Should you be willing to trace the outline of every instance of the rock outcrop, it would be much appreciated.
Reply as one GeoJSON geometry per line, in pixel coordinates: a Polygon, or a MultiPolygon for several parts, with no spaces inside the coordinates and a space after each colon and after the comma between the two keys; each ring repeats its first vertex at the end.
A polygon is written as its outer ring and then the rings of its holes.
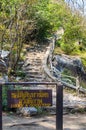
{"type": "Polygon", "coordinates": [[[6,64],[4,60],[0,59],[0,73],[7,73],[7,68],[6,64]]]}
{"type": "Polygon", "coordinates": [[[55,67],[60,71],[62,72],[64,68],[66,68],[75,72],[77,76],[78,75],[82,75],[82,77],[85,73],[81,60],[79,57],[69,56],[62,54],[63,55],[58,55],[54,56],[53,61],[54,64],[55,62],[55,67]]]}
{"type": "Polygon", "coordinates": [[[7,58],[9,54],[9,51],[5,51],[4,50],[0,51],[0,73],[7,73],[7,58]]]}

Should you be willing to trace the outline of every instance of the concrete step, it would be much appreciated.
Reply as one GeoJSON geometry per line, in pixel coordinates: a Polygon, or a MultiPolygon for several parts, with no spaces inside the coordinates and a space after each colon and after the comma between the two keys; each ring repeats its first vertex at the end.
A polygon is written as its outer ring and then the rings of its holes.
{"type": "Polygon", "coordinates": [[[45,80],[41,78],[42,79],[38,78],[28,78],[27,76],[26,81],[31,82],[43,82],[45,80]]]}
{"type": "Polygon", "coordinates": [[[28,73],[27,77],[30,78],[43,78],[43,76],[41,75],[29,75],[28,73]]]}
{"type": "Polygon", "coordinates": [[[42,66],[37,66],[33,65],[35,66],[31,65],[33,66],[23,67],[23,70],[30,71],[37,71],[37,72],[41,70],[42,70],[41,67],[42,66]]]}
{"type": "Polygon", "coordinates": [[[26,59],[24,64],[23,69],[26,73],[26,77],[25,77],[27,81],[32,81],[30,82],[35,81],[40,82],[45,81],[46,77],[44,74],[42,66],[42,60],[44,59],[46,50],[47,49],[46,45],[43,45],[43,48],[42,45],[38,45],[30,48],[27,48],[27,54],[26,59]]]}
{"type": "Polygon", "coordinates": [[[39,75],[40,74],[41,75],[40,71],[28,71],[27,74],[30,75],[39,75]]]}

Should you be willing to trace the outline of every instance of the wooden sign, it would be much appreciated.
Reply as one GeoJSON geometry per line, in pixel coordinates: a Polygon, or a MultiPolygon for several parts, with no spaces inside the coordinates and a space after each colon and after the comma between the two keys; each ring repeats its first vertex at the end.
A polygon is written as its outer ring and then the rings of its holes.
{"type": "Polygon", "coordinates": [[[49,89],[45,90],[39,90],[35,89],[37,90],[9,90],[8,93],[8,107],[13,108],[29,107],[44,107],[51,106],[52,104],[52,90],[49,89]]]}

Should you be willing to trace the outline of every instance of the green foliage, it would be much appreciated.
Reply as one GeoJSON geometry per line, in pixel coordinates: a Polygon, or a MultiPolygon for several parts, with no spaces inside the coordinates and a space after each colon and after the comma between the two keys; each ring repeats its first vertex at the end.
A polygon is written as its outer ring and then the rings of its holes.
{"type": "Polygon", "coordinates": [[[3,86],[2,89],[2,104],[3,110],[7,110],[7,93],[8,87],[7,86],[3,86]]]}
{"type": "Polygon", "coordinates": [[[5,49],[3,50],[8,50],[10,53],[9,62],[9,66],[8,70],[15,69],[16,69],[17,64],[19,59],[21,58],[21,54],[24,41],[24,37],[26,36],[29,26],[31,23],[28,24],[27,20],[28,21],[32,18],[31,15],[32,15],[34,11],[33,6],[35,4],[36,0],[29,1],[27,0],[23,1],[25,0],[10,0],[12,1],[6,0],[4,0],[0,2],[1,11],[0,14],[0,50],[5,49]]]}
{"type": "Polygon", "coordinates": [[[0,1],[0,48],[6,50],[10,50],[9,65],[10,70],[16,69],[17,64],[19,59],[21,58],[21,54],[24,43],[27,41],[27,43],[28,43],[35,38],[36,39],[40,41],[41,41],[45,38],[49,37],[57,31],[59,27],[62,27],[64,30],[64,34],[62,38],[62,40],[58,41],[57,44],[58,47],[61,47],[62,51],[63,51],[68,54],[73,54],[78,53],[81,51],[85,51],[86,49],[86,27],[84,26],[85,20],[80,14],[76,12],[72,12],[72,10],[66,5],[64,1],[57,2],[55,3],[50,0],[10,0],[12,1],[6,0],[2,0],[4,1],[0,1]],[[78,46],[77,47],[76,43],[79,42],[82,41],[82,43],[78,46]],[[32,39],[30,39],[30,35],[34,35],[32,39]]]}
{"type": "Polygon", "coordinates": [[[18,76],[22,78],[24,78],[26,74],[24,74],[26,73],[21,70],[19,71],[20,70],[16,71],[16,76],[18,76]]]}
{"type": "Polygon", "coordinates": [[[62,41],[61,40],[57,40],[55,44],[56,44],[57,47],[61,47],[61,46],[62,41]]]}
{"type": "Polygon", "coordinates": [[[86,58],[82,57],[81,58],[81,59],[83,66],[86,72],[86,58]]]}
{"type": "Polygon", "coordinates": [[[71,71],[65,68],[62,73],[62,74],[71,76],[71,71]]]}
{"type": "Polygon", "coordinates": [[[64,69],[62,73],[62,80],[65,81],[68,83],[72,84],[72,85],[76,85],[76,79],[72,77],[72,76],[75,76],[75,74],[73,74],[73,72],[71,71],[71,69],[67,69],[67,68],[64,69]],[[67,76],[70,76],[70,77],[67,77],[67,76]],[[71,75],[73,75],[71,76],[71,75]]]}
{"type": "Polygon", "coordinates": [[[50,3],[50,0],[46,0],[48,1],[39,1],[36,7],[35,20],[36,18],[36,26],[38,30],[38,35],[37,37],[41,39],[46,38],[44,37],[49,37],[50,35],[56,31],[57,31],[57,30],[62,24],[61,20],[60,19],[60,15],[59,11],[61,10],[61,6],[60,4],[50,3]]]}
{"type": "Polygon", "coordinates": [[[36,26],[38,30],[37,33],[37,38],[39,41],[43,41],[44,38],[47,37],[49,36],[47,35],[51,36],[49,35],[50,27],[50,23],[46,20],[42,18],[41,18],[37,21],[37,25],[36,26]]]}
{"type": "Polygon", "coordinates": [[[69,44],[62,43],[61,46],[62,50],[67,54],[70,54],[74,49],[74,44],[71,44],[71,47],[69,42],[69,44]]]}

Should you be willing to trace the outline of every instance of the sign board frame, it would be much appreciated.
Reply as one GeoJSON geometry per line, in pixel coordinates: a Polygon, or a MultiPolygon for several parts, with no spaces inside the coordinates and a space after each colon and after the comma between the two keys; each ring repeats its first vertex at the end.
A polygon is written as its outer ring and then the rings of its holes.
{"type": "Polygon", "coordinates": [[[25,86],[32,85],[56,85],[56,130],[63,130],[63,85],[61,84],[56,83],[58,82],[1,82],[0,85],[0,130],[2,130],[2,88],[4,84],[5,86],[12,85],[27,85],[25,86]]]}

